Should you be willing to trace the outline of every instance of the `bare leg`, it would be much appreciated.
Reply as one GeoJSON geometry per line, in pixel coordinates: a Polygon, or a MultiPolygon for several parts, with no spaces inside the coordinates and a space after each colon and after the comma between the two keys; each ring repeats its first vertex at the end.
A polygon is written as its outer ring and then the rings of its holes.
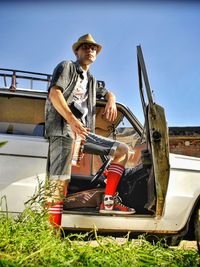
{"type": "Polygon", "coordinates": [[[118,164],[124,167],[125,167],[125,165],[128,159],[128,146],[126,144],[120,143],[120,144],[117,149],[114,155],[114,158],[111,163],[116,164],[118,164]]]}
{"type": "Polygon", "coordinates": [[[48,182],[47,191],[47,202],[62,201],[65,197],[67,194],[67,189],[69,181],[67,180],[51,180],[48,182]]]}

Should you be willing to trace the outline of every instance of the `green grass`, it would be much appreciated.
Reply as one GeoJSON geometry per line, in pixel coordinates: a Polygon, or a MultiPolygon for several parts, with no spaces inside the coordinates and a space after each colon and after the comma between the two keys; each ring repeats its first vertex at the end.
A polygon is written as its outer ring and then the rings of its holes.
{"type": "Polygon", "coordinates": [[[162,266],[179,267],[184,266],[193,267],[198,266],[199,260],[197,251],[193,250],[188,250],[177,248],[165,248],[159,243],[152,245],[142,237],[136,242],[130,241],[127,235],[125,242],[120,243],[111,237],[104,237],[98,236],[95,231],[92,236],[91,233],[83,234],[72,234],[60,238],[60,234],[62,230],[56,231],[51,228],[48,222],[48,215],[44,212],[36,212],[29,207],[16,219],[5,216],[0,217],[0,266],[77,266],[128,266],[162,266]],[[95,235],[95,245],[89,238],[95,235]]]}
{"type": "MultiPolygon", "coordinates": [[[[63,229],[56,230],[52,228],[48,221],[48,215],[46,211],[43,207],[45,202],[43,185],[39,184],[39,192],[36,192],[32,198],[26,205],[24,212],[18,218],[8,217],[8,214],[4,215],[0,215],[0,266],[41,266],[78,267],[85,266],[96,267],[100,266],[109,267],[115,266],[140,267],[144,266],[193,267],[200,266],[200,259],[197,251],[193,249],[189,250],[182,248],[170,248],[163,245],[163,242],[159,242],[154,245],[150,244],[143,235],[135,242],[129,239],[128,234],[125,238],[123,243],[119,243],[115,238],[98,236],[96,230],[92,232],[84,234],[76,234],[64,235],[63,229]],[[39,210],[35,208],[36,202],[39,210]]],[[[3,196],[0,201],[0,208],[7,199],[3,196]]]]}

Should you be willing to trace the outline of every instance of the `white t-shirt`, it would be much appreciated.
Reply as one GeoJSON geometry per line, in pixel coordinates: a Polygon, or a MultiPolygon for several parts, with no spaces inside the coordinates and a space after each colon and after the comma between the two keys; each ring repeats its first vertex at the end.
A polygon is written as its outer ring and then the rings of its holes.
{"type": "Polygon", "coordinates": [[[78,78],[77,86],[74,91],[73,97],[73,101],[75,105],[75,107],[79,110],[80,110],[83,115],[81,119],[82,119],[83,123],[85,123],[85,117],[86,117],[88,113],[87,100],[88,97],[87,86],[88,81],[87,72],[83,70],[83,75],[84,79],[78,78]]]}

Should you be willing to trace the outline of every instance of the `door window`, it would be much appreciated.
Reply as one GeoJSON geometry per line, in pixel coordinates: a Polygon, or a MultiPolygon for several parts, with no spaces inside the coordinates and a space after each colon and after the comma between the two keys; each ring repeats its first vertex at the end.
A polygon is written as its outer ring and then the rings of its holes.
{"type": "Polygon", "coordinates": [[[0,133],[5,134],[23,135],[34,136],[44,136],[44,111],[45,99],[33,98],[22,96],[4,96],[0,95],[0,133]]]}

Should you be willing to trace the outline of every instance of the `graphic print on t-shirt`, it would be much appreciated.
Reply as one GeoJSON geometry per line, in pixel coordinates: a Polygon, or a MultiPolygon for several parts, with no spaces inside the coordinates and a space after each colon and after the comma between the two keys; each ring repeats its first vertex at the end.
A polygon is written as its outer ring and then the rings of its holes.
{"type": "Polygon", "coordinates": [[[85,117],[86,117],[88,113],[87,100],[88,97],[87,86],[88,81],[87,74],[84,70],[83,73],[84,80],[79,77],[79,81],[78,79],[76,90],[75,88],[73,98],[74,106],[84,115],[81,118],[84,124],[85,122],[85,117]]]}

